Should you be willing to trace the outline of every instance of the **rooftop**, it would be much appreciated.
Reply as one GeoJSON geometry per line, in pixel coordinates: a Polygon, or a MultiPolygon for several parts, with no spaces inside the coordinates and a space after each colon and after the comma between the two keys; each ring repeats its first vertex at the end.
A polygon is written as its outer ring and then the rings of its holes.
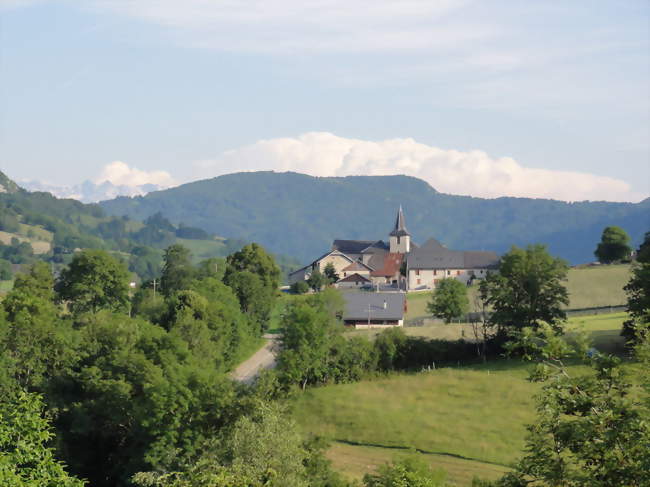
{"type": "Polygon", "coordinates": [[[366,320],[370,318],[372,320],[403,320],[406,296],[405,293],[385,293],[363,292],[344,292],[343,295],[346,305],[343,317],[344,320],[366,320]],[[384,309],[384,303],[386,303],[386,307],[384,309]]]}

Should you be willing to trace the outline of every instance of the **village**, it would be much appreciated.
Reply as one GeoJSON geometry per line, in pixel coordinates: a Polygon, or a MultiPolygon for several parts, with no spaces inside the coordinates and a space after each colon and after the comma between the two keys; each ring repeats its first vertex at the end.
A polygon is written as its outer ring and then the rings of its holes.
{"type": "Polygon", "coordinates": [[[477,279],[481,279],[498,267],[499,257],[495,252],[450,250],[433,237],[420,246],[413,242],[411,233],[407,230],[403,208],[399,206],[393,229],[389,234],[388,244],[381,240],[352,240],[334,239],[330,250],[307,265],[289,274],[289,283],[309,282],[314,274],[334,276],[332,286],[342,291],[346,304],[343,320],[346,326],[358,328],[378,328],[396,326],[403,326],[407,306],[406,293],[430,291],[435,290],[442,279],[452,278],[469,286],[477,279]]]}

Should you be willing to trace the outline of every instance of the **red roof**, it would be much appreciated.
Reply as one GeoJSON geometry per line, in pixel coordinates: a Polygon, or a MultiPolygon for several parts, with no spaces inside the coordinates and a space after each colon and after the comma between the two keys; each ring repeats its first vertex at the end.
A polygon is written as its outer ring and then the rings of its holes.
{"type": "Polygon", "coordinates": [[[386,253],[384,257],[383,264],[382,266],[371,272],[371,276],[386,276],[390,277],[399,274],[400,268],[403,260],[404,254],[396,253],[386,253]]]}

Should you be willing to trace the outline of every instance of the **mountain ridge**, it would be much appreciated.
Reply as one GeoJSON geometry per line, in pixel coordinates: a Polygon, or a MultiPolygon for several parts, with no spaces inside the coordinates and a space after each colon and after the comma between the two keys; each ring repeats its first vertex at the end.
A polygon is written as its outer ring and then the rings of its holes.
{"type": "Polygon", "coordinates": [[[644,232],[650,230],[650,198],[636,204],[598,201],[564,202],[555,200],[509,197],[489,199],[440,193],[425,181],[409,176],[371,176],[315,177],[293,172],[260,171],[234,173],[194,182],[132,198],[121,197],[99,203],[110,215],[125,215],[142,220],[159,211],[173,222],[182,222],[221,235],[259,242],[273,251],[295,256],[304,262],[328,249],[335,238],[362,239],[385,239],[394,220],[395,213],[400,204],[404,207],[407,225],[417,243],[433,236],[449,247],[461,250],[491,250],[504,253],[512,244],[546,243],[552,252],[576,264],[593,260],[593,252],[604,226],[621,225],[631,235],[635,243],[639,242],[644,232]]]}

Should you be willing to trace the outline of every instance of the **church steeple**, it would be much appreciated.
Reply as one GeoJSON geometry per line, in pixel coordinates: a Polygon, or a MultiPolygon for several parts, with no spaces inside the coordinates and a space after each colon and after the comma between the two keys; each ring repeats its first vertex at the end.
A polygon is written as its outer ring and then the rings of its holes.
{"type": "Polygon", "coordinates": [[[390,248],[390,252],[397,253],[408,253],[410,250],[410,234],[406,228],[405,223],[405,219],[403,213],[402,206],[400,205],[395,223],[394,229],[389,233],[390,248]]]}

